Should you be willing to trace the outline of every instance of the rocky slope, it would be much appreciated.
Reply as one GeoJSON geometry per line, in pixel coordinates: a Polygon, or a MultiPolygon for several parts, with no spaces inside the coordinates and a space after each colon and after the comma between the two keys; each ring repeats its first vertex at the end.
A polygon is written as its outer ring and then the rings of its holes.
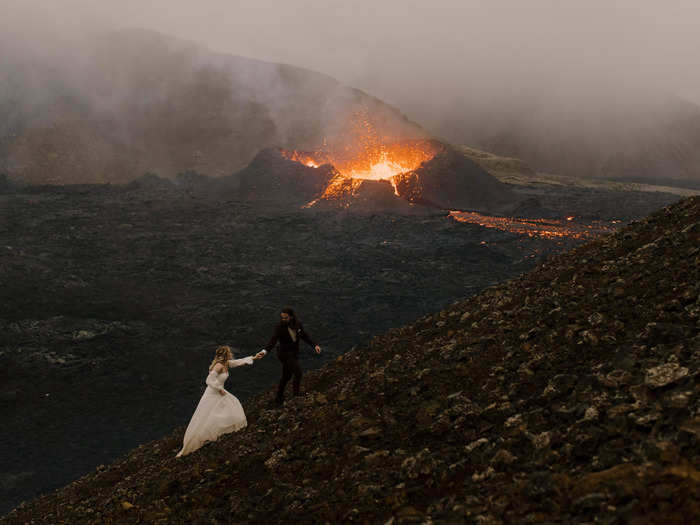
{"type": "Polygon", "coordinates": [[[489,173],[497,177],[505,177],[509,175],[533,175],[536,173],[525,162],[517,158],[499,156],[492,153],[483,151],[464,145],[459,145],[456,149],[478,164],[489,173]]]}
{"type": "Polygon", "coordinates": [[[446,151],[421,165],[418,169],[410,173],[402,175],[396,184],[398,193],[405,196],[411,202],[426,204],[446,209],[476,209],[493,211],[502,210],[512,205],[517,199],[508,187],[489,174],[479,165],[458,151],[447,147],[446,151]]]}
{"type": "Polygon", "coordinates": [[[533,271],[404,327],[392,330],[305,377],[305,395],[290,401],[282,410],[270,408],[271,391],[244,404],[251,424],[244,431],[227,436],[183,459],[174,459],[184,430],[140,447],[125,457],[53,493],[23,505],[2,519],[2,523],[272,523],[276,522],[473,523],[689,523],[700,514],[700,427],[698,373],[700,362],[700,198],[693,197],[663,209],[617,233],[551,257],[533,271]]]}

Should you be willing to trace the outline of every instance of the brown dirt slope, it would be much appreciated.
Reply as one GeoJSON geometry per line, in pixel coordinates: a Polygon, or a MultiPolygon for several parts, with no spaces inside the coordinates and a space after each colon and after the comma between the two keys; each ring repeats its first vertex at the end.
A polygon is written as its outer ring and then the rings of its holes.
{"type": "Polygon", "coordinates": [[[409,325],[376,337],[367,348],[359,348],[305,377],[306,394],[278,410],[269,407],[271,392],[246,403],[250,426],[183,459],[174,459],[184,430],[135,449],[131,454],[53,493],[18,507],[0,523],[253,523],[301,522],[416,523],[689,523],[700,514],[700,468],[698,384],[700,357],[700,197],[694,197],[665,208],[613,235],[553,257],[532,272],[409,325]]]}

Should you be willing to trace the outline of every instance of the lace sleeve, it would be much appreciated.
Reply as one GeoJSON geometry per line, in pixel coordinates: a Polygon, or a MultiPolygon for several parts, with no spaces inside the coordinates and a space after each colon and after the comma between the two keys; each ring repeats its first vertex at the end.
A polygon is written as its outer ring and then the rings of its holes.
{"type": "Polygon", "coordinates": [[[230,360],[228,362],[229,367],[236,367],[244,365],[252,365],[254,361],[252,356],[248,356],[240,359],[236,359],[230,360]]]}

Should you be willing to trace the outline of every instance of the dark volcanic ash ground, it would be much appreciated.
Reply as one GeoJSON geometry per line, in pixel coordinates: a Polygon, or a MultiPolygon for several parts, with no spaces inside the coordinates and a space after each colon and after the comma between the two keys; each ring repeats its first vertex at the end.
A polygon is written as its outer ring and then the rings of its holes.
{"type": "MultiPolygon", "coordinates": [[[[308,330],[325,348],[320,359],[305,353],[302,366],[313,369],[375,336],[530,269],[543,256],[578,244],[579,240],[528,237],[453,221],[441,210],[418,216],[380,215],[253,207],[250,203],[202,198],[180,187],[151,178],[129,187],[97,186],[14,188],[6,183],[0,195],[0,398],[4,425],[0,453],[0,511],[5,512],[20,502],[68,482],[144,442],[163,436],[174,428],[186,424],[200,396],[207,367],[215,346],[226,342],[249,354],[265,343],[281,306],[296,306],[308,330]]],[[[596,203],[596,217],[630,219],[677,198],[661,194],[623,194],[629,206],[620,209],[620,194],[557,190],[561,193],[529,201],[533,210],[564,214],[596,203]]],[[[276,383],[280,364],[269,359],[230,379],[230,390],[243,400],[276,383]]]]}
{"type": "Polygon", "coordinates": [[[262,523],[294,522],[325,523],[631,523],[686,524],[699,514],[698,487],[700,483],[698,369],[700,362],[700,198],[696,197],[664,209],[618,232],[548,259],[531,272],[375,338],[307,375],[306,394],[277,409],[269,407],[271,391],[245,402],[250,424],[245,430],[222,437],[185,458],[174,458],[182,439],[183,427],[47,496],[23,505],[0,521],[4,523],[262,523]]]}

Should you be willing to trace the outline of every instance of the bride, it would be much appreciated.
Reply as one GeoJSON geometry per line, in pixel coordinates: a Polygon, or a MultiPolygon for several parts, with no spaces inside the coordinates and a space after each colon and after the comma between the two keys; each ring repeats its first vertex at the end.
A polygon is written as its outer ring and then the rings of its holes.
{"type": "Polygon", "coordinates": [[[262,353],[240,359],[233,359],[233,354],[229,346],[220,346],[216,351],[215,357],[209,368],[210,372],[206,379],[207,388],[202,396],[185,432],[182,450],[178,453],[177,457],[186,455],[196,450],[207,442],[216,440],[220,435],[240,430],[246,427],[247,423],[246,416],[238,399],[224,389],[224,384],[228,377],[228,369],[246,364],[252,365],[253,361],[262,358],[262,353]]]}

